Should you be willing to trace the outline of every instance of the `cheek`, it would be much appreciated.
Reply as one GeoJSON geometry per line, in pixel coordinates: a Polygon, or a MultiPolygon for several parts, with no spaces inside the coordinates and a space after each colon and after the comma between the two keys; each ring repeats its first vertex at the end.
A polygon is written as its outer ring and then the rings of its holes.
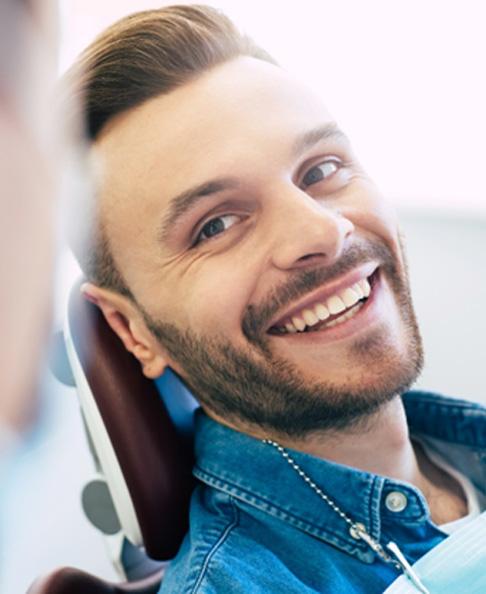
{"type": "Polygon", "coordinates": [[[347,208],[342,210],[342,214],[350,219],[353,223],[357,234],[363,234],[371,239],[377,237],[383,240],[401,262],[403,259],[400,244],[400,240],[398,220],[396,211],[391,203],[378,193],[376,188],[373,186],[370,188],[365,187],[348,202],[347,208]]]}
{"type": "Polygon", "coordinates": [[[243,269],[232,262],[228,266],[218,265],[202,268],[189,278],[184,279],[178,299],[178,303],[184,312],[185,323],[191,328],[199,328],[209,332],[237,332],[241,330],[241,320],[248,298],[248,276],[244,274],[243,269]]]}

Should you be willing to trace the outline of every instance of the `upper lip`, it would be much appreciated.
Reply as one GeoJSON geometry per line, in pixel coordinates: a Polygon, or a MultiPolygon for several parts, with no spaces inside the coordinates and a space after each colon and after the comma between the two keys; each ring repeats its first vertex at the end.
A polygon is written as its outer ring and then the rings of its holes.
{"type": "Polygon", "coordinates": [[[291,318],[306,308],[312,307],[318,303],[324,303],[329,297],[338,293],[344,289],[353,285],[359,281],[368,278],[375,272],[378,267],[377,262],[369,262],[356,268],[342,276],[316,289],[295,303],[290,307],[273,319],[268,326],[268,329],[278,326],[282,326],[291,318]]]}

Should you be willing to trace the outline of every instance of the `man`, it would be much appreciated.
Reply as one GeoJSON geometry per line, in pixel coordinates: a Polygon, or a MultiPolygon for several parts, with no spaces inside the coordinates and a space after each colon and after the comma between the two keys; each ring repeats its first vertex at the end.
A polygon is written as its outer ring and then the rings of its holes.
{"type": "Polygon", "coordinates": [[[291,77],[214,9],[186,5],[133,15],[114,25],[88,48],[74,71],[78,92],[85,94],[86,120],[96,172],[97,202],[84,213],[86,223],[73,244],[88,279],[83,293],[100,307],[111,327],[139,361],[146,376],[154,379],[170,366],[199,398],[202,409],[197,418],[195,475],[200,481],[192,500],[189,533],[163,581],[162,592],[381,592],[399,575],[404,562],[384,545],[393,540],[411,564],[484,508],[486,484],[478,453],[484,453],[484,410],[479,406],[424,393],[405,393],[418,376],[422,363],[421,341],[411,301],[404,253],[394,212],[360,166],[347,140],[319,98],[291,77]]]}

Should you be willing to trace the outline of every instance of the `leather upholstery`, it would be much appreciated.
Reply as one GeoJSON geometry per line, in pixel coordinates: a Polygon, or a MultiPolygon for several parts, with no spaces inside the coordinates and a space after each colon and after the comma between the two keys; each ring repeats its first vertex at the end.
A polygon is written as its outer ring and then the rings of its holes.
{"type": "Polygon", "coordinates": [[[68,313],[72,339],[77,353],[113,445],[130,494],[141,530],[145,549],[150,558],[157,560],[167,560],[175,556],[188,525],[188,505],[193,483],[191,475],[192,461],[187,445],[177,433],[154,383],[142,374],[137,360],[127,352],[119,339],[109,327],[99,309],[80,295],[79,282],[71,292],[68,313]]]}
{"type": "Polygon", "coordinates": [[[159,588],[163,573],[163,570],[156,573],[142,580],[135,582],[120,584],[115,584],[103,581],[77,569],[71,568],[63,568],[55,571],[45,577],[39,579],[32,585],[27,594],[122,594],[130,592],[140,594],[156,594],[159,588]]]}

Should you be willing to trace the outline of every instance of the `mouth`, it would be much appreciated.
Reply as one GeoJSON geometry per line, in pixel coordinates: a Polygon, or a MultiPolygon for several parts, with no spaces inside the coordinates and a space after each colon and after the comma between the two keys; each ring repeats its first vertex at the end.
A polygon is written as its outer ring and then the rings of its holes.
{"type": "Polygon", "coordinates": [[[342,324],[355,317],[367,304],[372,298],[374,289],[378,282],[380,271],[376,266],[370,274],[364,275],[358,280],[353,279],[346,285],[340,287],[331,294],[325,294],[325,290],[320,292],[310,301],[291,311],[272,324],[268,330],[267,334],[279,336],[283,335],[321,332],[342,324]]]}

